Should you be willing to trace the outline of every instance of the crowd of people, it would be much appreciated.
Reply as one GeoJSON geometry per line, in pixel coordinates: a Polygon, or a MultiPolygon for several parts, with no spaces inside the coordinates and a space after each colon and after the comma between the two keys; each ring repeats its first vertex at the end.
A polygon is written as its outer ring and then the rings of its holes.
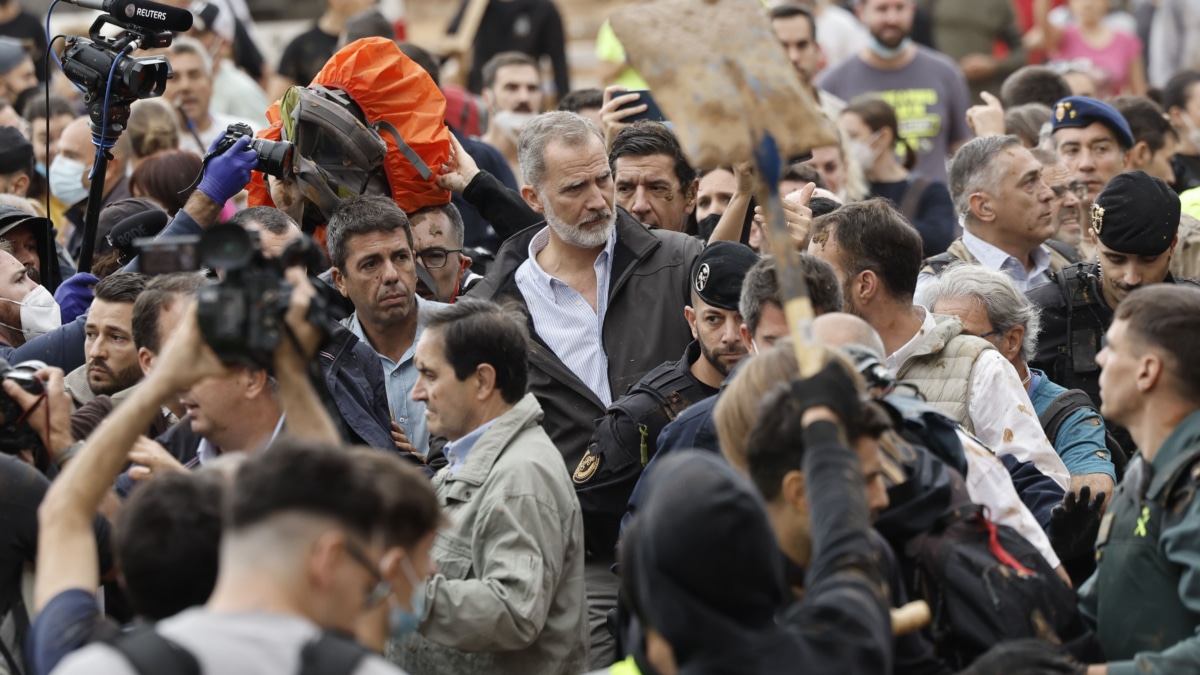
{"type": "Polygon", "coordinates": [[[163,96],[134,102],[93,202],[94,129],[81,93],[59,69],[40,67],[48,48],[39,20],[0,0],[0,97],[0,510],[0,674],[410,673],[414,675],[640,673],[1065,674],[1200,673],[1200,397],[1200,53],[1200,15],[1187,0],[940,3],[922,0],[786,0],[761,10],[813,110],[827,116],[839,139],[769,176],[748,162],[694,168],[668,120],[635,119],[657,107],[608,23],[596,40],[605,88],[571,90],[562,18],[551,0],[490,0],[481,16],[465,1],[452,29],[479,28],[465,88],[441,80],[439,58],[396,34],[371,0],[337,0],[271,64],[251,40],[251,17],[239,0],[194,0],[194,27],[157,50],[173,67],[163,96]],[[802,274],[815,319],[802,330],[786,316],[788,274],[802,274]],[[764,193],[781,194],[787,236],[768,236],[764,193]],[[247,124],[260,140],[229,135],[247,124]]]}

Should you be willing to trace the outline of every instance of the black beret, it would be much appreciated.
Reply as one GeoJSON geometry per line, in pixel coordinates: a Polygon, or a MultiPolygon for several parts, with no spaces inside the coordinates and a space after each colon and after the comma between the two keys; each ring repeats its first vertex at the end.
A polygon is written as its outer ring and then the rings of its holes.
{"type": "Polygon", "coordinates": [[[29,172],[32,168],[34,153],[33,145],[15,127],[7,126],[0,126],[0,174],[10,174],[19,171],[29,172]]]}
{"type": "Polygon", "coordinates": [[[1127,121],[1116,109],[1105,103],[1088,97],[1072,96],[1058,101],[1051,119],[1052,132],[1062,128],[1082,128],[1098,122],[1109,128],[1115,136],[1117,141],[1127,150],[1136,144],[1127,121]]]}
{"type": "Polygon", "coordinates": [[[1131,255],[1156,256],[1166,251],[1175,239],[1180,221],[1181,207],[1179,197],[1165,182],[1142,171],[1134,171],[1117,175],[1105,187],[1091,207],[1091,227],[1103,244],[1114,251],[1131,255]]]}
{"type": "Polygon", "coordinates": [[[703,249],[694,262],[691,272],[691,288],[706,304],[723,309],[732,310],[738,309],[742,283],[747,272],[758,260],[758,255],[746,245],[735,242],[722,241],[714,243],[703,249]]]}

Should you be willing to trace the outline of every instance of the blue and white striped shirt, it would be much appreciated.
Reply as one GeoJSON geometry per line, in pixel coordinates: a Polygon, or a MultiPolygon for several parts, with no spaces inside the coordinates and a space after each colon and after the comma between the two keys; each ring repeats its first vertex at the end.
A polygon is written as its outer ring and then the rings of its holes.
{"type": "Polygon", "coordinates": [[[594,266],[596,277],[596,308],[594,312],[584,297],[565,283],[549,275],[537,264],[536,255],[549,244],[549,227],[537,234],[529,244],[529,258],[519,266],[515,274],[515,281],[525,300],[537,334],[559,358],[600,400],[606,407],[613,402],[608,377],[608,362],[602,339],[616,236],[615,227],[604,249],[597,257],[594,266]]]}

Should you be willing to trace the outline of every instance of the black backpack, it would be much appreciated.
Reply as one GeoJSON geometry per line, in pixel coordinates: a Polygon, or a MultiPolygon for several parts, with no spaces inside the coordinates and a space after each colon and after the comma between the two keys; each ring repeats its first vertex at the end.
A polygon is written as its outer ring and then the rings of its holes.
{"type": "MultiPolygon", "coordinates": [[[[1039,421],[1051,445],[1055,445],[1060,428],[1069,416],[1080,409],[1087,408],[1100,414],[1090,396],[1081,389],[1072,389],[1063,392],[1054,399],[1039,417],[1039,421]]],[[[1124,473],[1129,457],[1125,450],[1106,426],[1105,433],[1106,446],[1114,466],[1118,482],[1124,473]]]]}
{"type": "MultiPolygon", "coordinates": [[[[1037,549],[1012,528],[989,521],[983,507],[958,497],[955,505],[946,510],[930,530],[914,537],[907,543],[902,557],[911,597],[927,600],[933,620],[927,630],[939,657],[956,670],[967,667],[973,660],[998,643],[1023,638],[1037,638],[1059,644],[1083,662],[1103,661],[1095,636],[1085,625],[1078,611],[1075,593],[1058,577],[1037,549]]],[[[965,495],[965,485],[959,475],[950,475],[955,495],[965,495]]]]}
{"type": "MultiPolygon", "coordinates": [[[[139,675],[160,675],[165,672],[174,675],[201,675],[201,669],[194,655],[178,644],[162,636],[152,627],[145,627],[120,636],[111,645],[124,656],[139,675]]],[[[333,633],[324,632],[304,645],[301,654],[299,675],[350,675],[370,651],[350,639],[333,633]]]]}

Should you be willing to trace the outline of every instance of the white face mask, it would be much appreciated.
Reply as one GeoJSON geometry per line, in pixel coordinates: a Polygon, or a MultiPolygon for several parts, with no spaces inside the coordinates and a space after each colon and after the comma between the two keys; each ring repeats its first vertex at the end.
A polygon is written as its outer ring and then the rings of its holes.
{"type": "Polygon", "coordinates": [[[849,140],[849,150],[851,155],[863,170],[867,170],[872,167],[880,155],[880,151],[873,148],[872,145],[879,136],[879,132],[875,132],[865,141],[849,140]]]}
{"type": "Polygon", "coordinates": [[[502,132],[508,136],[516,144],[522,131],[528,123],[535,115],[531,113],[526,113],[510,111],[500,111],[491,117],[489,124],[495,125],[502,132]]]}
{"type": "Polygon", "coordinates": [[[1180,116],[1188,130],[1188,138],[1194,147],[1200,150],[1200,130],[1187,112],[1181,112],[1180,116]]]}
{"type": "Polygon", "coordinates": [[[20,305],[20,311],[21,323],[20,327],[0,323],[2,326],[21,331],[26,341],[39,337],[56,329],[61,326],[61,311],[53,297],[45,287],[39,285],[29,292],[20,303],[0,297],[0,301],[20,305]]]}
{"type": "Polygon", "coordinates": [[[82,163],[59,154],[53,161],[50,167],[48,180],[51,193],[67,206],[73,206],[88,198],[88,188],[82,183],[86,166],[82,163]]]}

